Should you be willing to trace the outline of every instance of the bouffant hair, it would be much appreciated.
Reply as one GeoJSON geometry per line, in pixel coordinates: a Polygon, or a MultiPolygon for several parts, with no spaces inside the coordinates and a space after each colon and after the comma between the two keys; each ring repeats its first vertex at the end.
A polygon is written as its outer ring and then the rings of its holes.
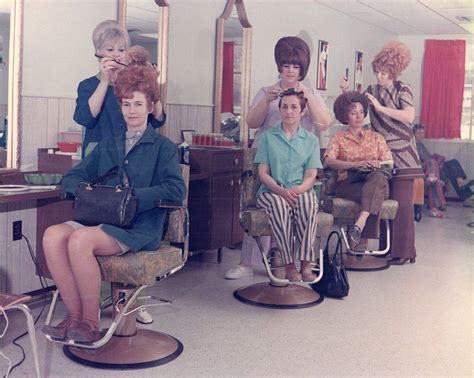
{"type": "Polygon", "coordinates": [[[283,97],[292,96],[296,96],[300,103],[301,111],[302,113],[305,109],[308,101],[306,97],[304,97],[304,93],[296,90],[293,88],[289,88],[279,94],[280,100],[279,98],[278,108],[281,108],[281,105],[283,97]]]}
{"type": "Polygon", "coordinates": [[[129,67],[134,66],[151,66],[151,60],[149,52],[144,47],[139,45],[131,46],[127,51],[126,56],[127,63],[129,67]]]}
{"type": "Polygon", "coordinates": [[[383,71],[388,73],[391,79],[396,79],[406,67],[407,67],[411,60],[411,54],[410,50],[406,45],[399,41],[389,41],[374,58],[372,62],[372,67],[374,72],[378,70],[383,71]]]}
{"type": "Polygon", "coordinates": [[[93,43],[96,53],[101,49],[107,44],[112,42],[119,41],[123,42],[125,48],[128,48],[130,45],[130,38],[127,30],[116,21],[114,20],[107,20],[98,24],[95,28],[93,32],[92,39],[93,43]]]}
{"type": "Polygon", "coordinates": [[[149,104],[155,103],[159,98],[159,90],[157,82],[157,73],[152,67],[146,66],[133,66],[122,69],[118,73],[114,88],[114,92],[120,103],[121,104],[123,98],[133,98],[133,92],[140,92],[144,94],[149,104]]]}
{"type": "Polygon", "coordinates": [[[280,73],[282,72],[282,66],[285,64],[290,64],[299,65],[300,69],[300,75],[299,80],[303,80],[307,73],[310,63],[310,50],[308,45],[301,38],[294,36],[289,36],[280,38],[275,46],[274,55],[277,66],[280,73]]]}
{"type": "Polygon", "coordinates": [[[368,112],[368,106],[369,106],[367,98],[362,94],[358,92],[354,91],[348,91],[338,96],[334,103],[333,108],[336,119],[343,124],[348,124],[348,115],[351,109],[354,108],[356,103],[360,103],[362,105],[364,112],[364,117],[366,117],[368,112]]]}

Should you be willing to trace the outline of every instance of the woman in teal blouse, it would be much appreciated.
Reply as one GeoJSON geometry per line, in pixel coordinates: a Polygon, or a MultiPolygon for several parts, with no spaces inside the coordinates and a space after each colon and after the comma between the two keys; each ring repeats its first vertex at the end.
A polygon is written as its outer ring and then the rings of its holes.
{"type": "MultiPolygon", "coordinates": [[[[63,191],[74,194],[79,183],[102,175],[115,166],[122,166],[129,177],[130,185],[134,188],[139,201],[138,212],[134,225],[130,228],[126,229],[106,224],[92,227],[88,227],[72,221],[49,227],[44,234],[43,243],[47,264],[68,312],[66,319],[57,326],[45,326],[42,331],[54,338],[73,340],[79,342],[92,342],[100,339],[98,311],[101,282],[101,275],[96,256],[104,256],[157,248],[161,240],[166,210],[154,207],[157,200],[180,201],[184,200],[186,189],[180,171],[176,146],[170,140],[156,133],[148,121],[148,116],[153,110],[158,97],[158,88],[156,82],[156,73],[152,67],[131,67],[118,72],[115,87],[115,94],[119,100],[121,110],[127,125],[127,131],[116,137],[104,138],[95,149],[63,178],[63,191]]],[[[115,185],[116,178],[112,178],[104,184],[115,185]]]]}
{"type": "Polygon", "coordinates": [[[255,159],[258,164],[258,174],[262,184],[257,194],[257,205],[264,208],[269,216],[271,228],[283,262],[287,279],[291,281],[313,281],[315,277],[311,269],[311,262],[315,260],[314,242],[316,234],[318,202],[315,194],[312,189],[315,183],[318,168],[322,168],[318,137],[299,126],[307,101],[303,93],[290,88],[280,95],[279,108],[282,122],[262,135],[255,159]],[[294,263],[294,258],[301,260],[301,271],[298,272],[294,263]],[[295,253],[295,245],[299,246],[295,253]]]}

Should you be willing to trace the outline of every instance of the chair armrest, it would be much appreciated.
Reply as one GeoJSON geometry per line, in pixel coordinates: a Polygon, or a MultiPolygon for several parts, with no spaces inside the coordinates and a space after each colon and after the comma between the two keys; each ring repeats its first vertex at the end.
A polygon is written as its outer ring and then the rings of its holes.
{"type": "Polygon", "coordinates": [[[158,199],[158,200],[155,201],[155,206],[161,208],[165,208],[176,209],[183,208],[185,207],[182,202],[175,202],[163,200],[158,199]]]}

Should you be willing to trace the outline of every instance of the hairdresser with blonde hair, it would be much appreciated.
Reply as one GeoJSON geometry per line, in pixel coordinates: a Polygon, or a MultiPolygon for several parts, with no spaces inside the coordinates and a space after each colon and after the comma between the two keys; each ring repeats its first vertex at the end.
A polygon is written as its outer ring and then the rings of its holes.
{"type": "MultiPolygon", "coordinates": [[[[83,157],[87,154],[105,137],[112,137],[120,134],[126,130],[126,124],[123,116],[117,104],[117,99],[112,90],[119,71],[127,66],[127,50],[130,45],[130,39],[127,31],[115,20],[106,20],[97,25],[93,32],[92,38],[95,50],[95,55],[99,61],[99,73],[80,82],[78,86],[74,121],[86,128],[82,148],[83,157]]],[[[148,118],[153,128],[159,128],[165,123],[166,117],[160,101],[155,104],[153,113],[148,118]]]]}

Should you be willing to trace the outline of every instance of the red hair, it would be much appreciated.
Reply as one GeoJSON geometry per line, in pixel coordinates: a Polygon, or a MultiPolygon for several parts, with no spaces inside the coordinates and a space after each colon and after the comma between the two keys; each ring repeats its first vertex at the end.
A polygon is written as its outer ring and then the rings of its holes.
{"type": "Polygon", "coordinates": [[[409,49],[406,45],[401,42],[397,41],[389,41],[382,49],[374,58],[372,62],[372,67],[374,71],[380,71],[387,72],[390,76],[391,79],[396,79],[406,67],[407,67],[411,60],[411,53],[409,49]]]}
{"type": "Polygon", "coordinates": [[[142,46],[138,45],[137,45],[130,47],[127,51],[126,55],[128,67],[129,66],[147,66],[147,65],[151,66],[151,60],[149,52],[142,46]]]}
{"type": "Polygon", "coordinates": [[[143,93],[148,101],[153,104],[159,99],[159,90],[157,82],[157,72],[152,67],[146,66],[131,66],[123,69],[119,71],[115,83],[114,92],[120,103],[121,103],[123,98],[133,98],[133,92],[139,92],[143,93]]]}

